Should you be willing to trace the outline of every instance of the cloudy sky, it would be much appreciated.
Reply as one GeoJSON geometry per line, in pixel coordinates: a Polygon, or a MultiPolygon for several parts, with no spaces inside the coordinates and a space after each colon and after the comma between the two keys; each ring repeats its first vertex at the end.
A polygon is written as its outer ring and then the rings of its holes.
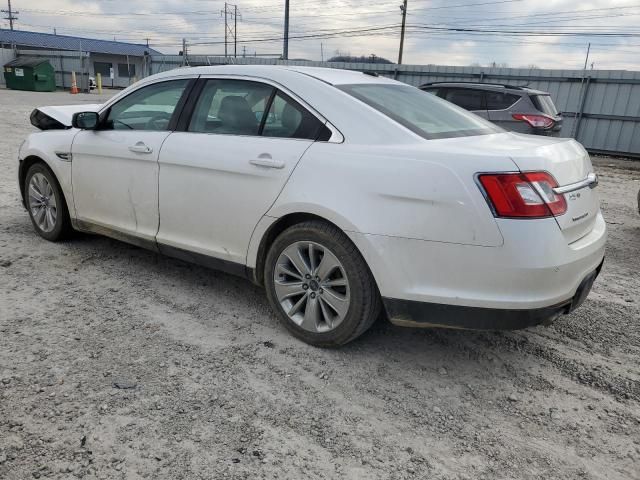
{"type": "MultiPolygon", "coordinates": [[[[640,1],[626,0],[408,0],[407,30],[404,59],[405,64],[472,65],[504,64],[513,67],[538,66],[542,68],[583,68],[587,46],[591,42],[590,64],[594,62],[594,68],[640,70],[640,1]]],[[[178,53],[183,38],[187,39],[191,53],[224,54],[224,0],[12,0],[13,9],[19,11],[16,28],[20,29],[74,35],[144,43],[148,39],[151,46],[164,53],[178,53]]],[[[354,55],[377,55],[396,61],[398,49],[402,0],[291,0],[289,58],[326,59],[338,52],[354,55]]],[[[238,54],[281,54],[284,0],[228,0],[236,2],[238,10],[238,54]]],[[[5,29],[9,22],[3,21],[0,25],[5,29]]],[[[5,9],[7,0],[0,0],[5,9]]]]}

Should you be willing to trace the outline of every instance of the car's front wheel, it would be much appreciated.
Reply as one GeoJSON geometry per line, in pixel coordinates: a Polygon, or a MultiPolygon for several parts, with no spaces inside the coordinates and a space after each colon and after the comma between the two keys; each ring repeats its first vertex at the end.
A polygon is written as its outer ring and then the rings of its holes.
{"type": "Polygon", "coordinates": [[[57,241],[68,237],[72,230],[66,203],[59,185],[53,173],[43,163],[36,163],[30,167],[26,175],[24,187],[26,206],[34,228],[41,237],[51,241],[57,241]]]}
{"type": "Polygon", "coordinates": [[[342,345],[356,338],[366,331],[377,318],[380,311],[380,297],[374,280],[363,258],[345,234],[330,224],[318,221],[309,221],[289,228],[279,235],[269,250],[266,261],[264,278],[269,301],[283,323],[295,336],[312,345],[328,347],[342,345]]]}

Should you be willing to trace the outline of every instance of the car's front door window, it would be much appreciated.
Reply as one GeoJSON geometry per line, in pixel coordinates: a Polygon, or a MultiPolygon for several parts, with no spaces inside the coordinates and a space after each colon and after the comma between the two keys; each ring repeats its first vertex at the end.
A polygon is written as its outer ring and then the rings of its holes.
{"type": "Polygon", "coordinates": [[[181,79],[153,84],[142,88],[132,93],[112,106],[102,129],[107,130],[133,130],[164,131],[168,129],[171,118],[189,81],[188,79],[181,79]]]}
{"type": "Polygon", "coordinates": [[[271,86],[255,82],[240,80],[208,80],[200,96],[192,117],[188,130],[192,132],[238,135],[259,135],[265,107],[274,90],[271,86]]]}

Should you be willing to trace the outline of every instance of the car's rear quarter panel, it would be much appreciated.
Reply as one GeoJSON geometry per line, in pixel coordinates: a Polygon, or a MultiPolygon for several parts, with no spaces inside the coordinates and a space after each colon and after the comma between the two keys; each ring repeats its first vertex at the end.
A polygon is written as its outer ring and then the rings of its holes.
{"type": "Polygon", "coordinates": [[[478,157],[454,151],[452,141],[437,140],[373,148],[369,145],[316,143],[306,153],[268,214],[276,218],[299,210],[323,216],[346,231],[434,241],[483,246],[500,246],[503,240],[492,214],[474,179],[474,174],[480,170],[513,170],[515,165],[506,157],[478,157]]]}

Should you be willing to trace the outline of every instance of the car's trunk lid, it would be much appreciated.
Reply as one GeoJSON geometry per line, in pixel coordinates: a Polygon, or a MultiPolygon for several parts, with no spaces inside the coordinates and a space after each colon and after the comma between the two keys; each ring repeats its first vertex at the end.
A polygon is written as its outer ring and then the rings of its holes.
{"type": "Polygon", "coordinates": [[[596,184],[592,165],[588,154],[580,144],[570,139],[551,139],[522,135],[512,134],[515,141],[521,145],[521,149],[513,150],[509,152],[511,158],[521,171],[546,171],[554,177],[560,187],[566,187],[567,191],[564,195],[567,205],[567,210],[565,214],[555,217],[568,242],[571,243],[588,234],[593,228],[599,208],[599,201],[595,186],[596,184]]]}
{"type": "MultiPolygon", "coordinates": [[[[593,170],[589,155],[579,143],[571,139],[506,132],[495,134],[438,140],[433,141],[453,143],[458,151],[497,155],[510,158],[515,168],[523,172],[546,171],[554,177],[560,187],[571,185],[586,179],[593,170]]],[[[586,186],[564,194],[568,208],[565,214],[555,217],[568,243],[572,243],[586,235],[593,229],[599,209],[599,201],[596,189],[586,186]]],[[[478,172],[483,174],[483,169],[479,165],[478,172]]]]}

